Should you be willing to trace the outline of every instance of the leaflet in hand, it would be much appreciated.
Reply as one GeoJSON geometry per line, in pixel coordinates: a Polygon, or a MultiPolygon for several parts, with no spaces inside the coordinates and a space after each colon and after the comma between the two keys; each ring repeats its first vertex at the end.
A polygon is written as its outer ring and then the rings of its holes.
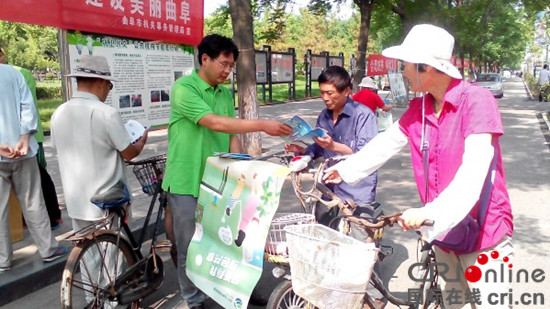
{"type": "Polygon", "coordinates": [[[132,143],[134,143],[140,139],[143,135],[146,129],[146,127],[144,126],[139,122],[135,120],[129,120],[125,125],[125,127],[128,133],[131,137],[132,139],[132,143]]]}
{"type": "Polygon", "coordinates": [[[312,129],[310,125],[306,121],[300,117],[296,115],[284,123],[292,128],[292,133],[287,136],[283,136],[283,138],[286,142],[291,143],[295,141],[304,140],[311,138],[324,137],[326,133],[325,129],[319,128],[312,129]]]}

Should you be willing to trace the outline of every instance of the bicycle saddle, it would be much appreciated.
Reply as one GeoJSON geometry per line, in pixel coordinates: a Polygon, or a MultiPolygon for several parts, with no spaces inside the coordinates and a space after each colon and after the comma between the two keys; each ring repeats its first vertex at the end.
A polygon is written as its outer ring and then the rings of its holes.
{"type": "Polygon", "coordinates": [[[113,186],[106,191],[106,192],[94,195],[90,200],[93,204],[99,207],[104,210],[116,207],[126,203],[130,201],[130,195],[128,190],[125,184],[121,180],[113,186]]]}

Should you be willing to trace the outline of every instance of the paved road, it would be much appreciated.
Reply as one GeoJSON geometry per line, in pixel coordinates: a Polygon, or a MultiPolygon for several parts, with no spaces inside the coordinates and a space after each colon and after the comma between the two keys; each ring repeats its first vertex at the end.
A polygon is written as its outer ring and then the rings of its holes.
{"type": "MultiPolygon", "coordinates": [[[[515,228],[514,242],[516,254],[513,264],[513,277],[520,270],[524,270],[530,274],[536,269],[541,269],[545,272],[550,272],[550,264],[547,259],[550,254],[550,230],[546,221],[550,216],[550,149],[544,138],[537,116],[537,112],[550,109],[550,103],[541,103],[528,99],[522,83],[519,79],[511,79],[505,83],[505,96],[499,102],[506,134],[501,138],[508,186],[513,208],[515,228]]],[[[387,212],[399,211],[419,204],[407,149],[393,158],[380,170],[378,195],[378,199],[384,206],[387,212]]],[[[385,244],[393,246],[394,254],[381,263],[386,282],[392,291],[396,291],[397,296],[406,297],[406,292],[411,283],[406,273],[409,265],[415,261],[416,236],[411,232],[406,233],[394,228],[385,230],[385,244]]],[[[303,115],[305,119],[313,123],[316,116],[323,106],[319,100],[270,106],[261,108],[261,116],[279,119],[286,119],[295,114],[303,115]]],[[[170,263],[166,263],[166,282],[159,291],[144,302],[145,308],[188,308],[185,306],[176,307],[179,302],[179,295],[173,269],[170,263]]],[[[59,282],[45,288],[7,305],[5,309],[26,308],[58,308],[58,296],[59,282]]],[[[523,278],[514,284],[512,301],[520,300],[522,293],[541,293],[537,297],[538,305],[516,305],[515,308],[548,308],[549,299],[544,299],[547,306],[540,304],[540,297],[550,298],[550,277],[537,284],[530,276],[527,281],[523,278]]],[[[284,190],[290,194],[283,194],[280,207],[281,211],[290,211],[297,208],[297,204],[287,183],[284,190]]],[[[265,297],[275,283],[267,272],[260,283],[259,294],[265,297]]],[[[264,148],[281,149],[281,140],[263,136],[264,148]]],[[[405,110],[398,107],[394,113],[394,120],[405,110]]],[[[209,303],[207,308],[222,308],[215,304],[209,303]]],[[[158,151],[162,151],[162,145],[154,144],[158,151]]],[[[254,309],[264,308],[260,306],[249,306],[254,309]]],[[[390,305],[386,308],[398,308],[390,305]]]]}

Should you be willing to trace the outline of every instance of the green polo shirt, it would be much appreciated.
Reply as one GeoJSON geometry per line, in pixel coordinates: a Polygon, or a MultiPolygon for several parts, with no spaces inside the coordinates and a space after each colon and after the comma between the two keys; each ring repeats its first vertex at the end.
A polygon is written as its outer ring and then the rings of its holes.
{"type": "MultiPolygon", "coordinates": [[[[14,66],[14,68],[21,72],[25,79],[26,83],[30,90],[33,97],[34,103],[38,114],[38,105],[36,91],[36,81],[32,73],[28,70],[27,69],[16,66],[14,66]]],[[[43,129],[40,118],[40,115],[38,115],[37,131],[34,135],[35,138],[38,143],[43,143],[44,139],[43,129]]]]}
{"type": "Polygon", "coordinates": [[[168,129],[168,147],[166,169],[163,184],[163,189],[168,192],[178,194],[187,194],[198,197],[199,187],[203,174],[207,157],[211,156],[216,152],[228,152],[230,148],[230,134],[213,131],[198,124],[199,120],[206,115],[213,113],[220,116],[235,117],[235,111],[231,93],[226,87],[219,85],[213,87],[199,77],[195,69],[191,75],[181,77],[175,82],[171,92],[170,100],[171,104],[171,111],[168,129]]]}

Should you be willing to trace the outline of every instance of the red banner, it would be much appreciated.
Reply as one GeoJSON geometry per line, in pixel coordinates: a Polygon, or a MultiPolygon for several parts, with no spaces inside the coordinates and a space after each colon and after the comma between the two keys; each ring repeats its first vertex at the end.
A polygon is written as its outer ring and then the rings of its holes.
{"type": "Polygon", "coordinates": [[[398,62],[396,59],[388,58],[382,55],[376,54],[372,54],[368,56],[367,65],[367,76],[384,75],[390,70],[397,70],[398,66],[398,62]]]}
{"type": "Polygon", "coordinates": [[[0,19],[4,20],[49,26],[65,29],[85,31],[102,34],[178,43],[197,46],[203,36],[203,23],[204,0],[10,0],[0,0],[0,19]]]}

